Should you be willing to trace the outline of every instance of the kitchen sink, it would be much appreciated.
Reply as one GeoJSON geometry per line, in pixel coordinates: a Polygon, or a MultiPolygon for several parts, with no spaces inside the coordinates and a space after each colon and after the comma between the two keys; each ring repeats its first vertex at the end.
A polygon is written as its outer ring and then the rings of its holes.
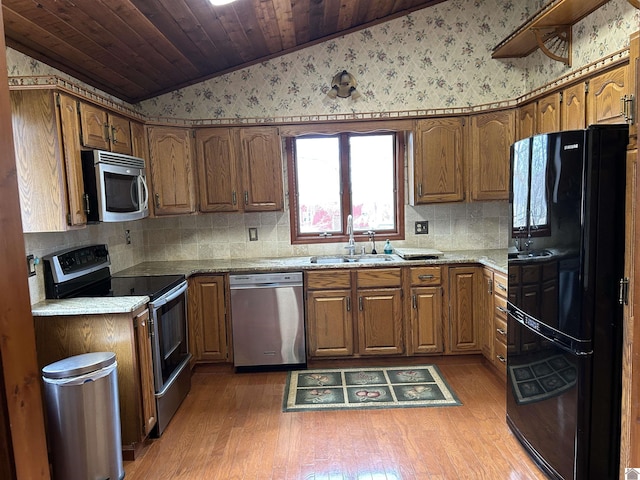
{"type": "Polygon", "coordinates": [[[396,260],[396,256],[383,254],[384,255],[370,254],[364,254],[360,255],[338,255],[312,256],[309,263],[320,264],[350,263],[382,263],[396,260]]]}

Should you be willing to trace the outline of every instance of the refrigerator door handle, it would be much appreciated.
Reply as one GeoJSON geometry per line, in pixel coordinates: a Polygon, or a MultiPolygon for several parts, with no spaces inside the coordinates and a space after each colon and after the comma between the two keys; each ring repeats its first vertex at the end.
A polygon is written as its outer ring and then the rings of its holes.
{"type": "Polygon", "coordinates": [[[619,304],[622,305],[628,305],[628,300],[629,282],[630,284],[629,278],[625,277],[619,281],[619,304]]]}

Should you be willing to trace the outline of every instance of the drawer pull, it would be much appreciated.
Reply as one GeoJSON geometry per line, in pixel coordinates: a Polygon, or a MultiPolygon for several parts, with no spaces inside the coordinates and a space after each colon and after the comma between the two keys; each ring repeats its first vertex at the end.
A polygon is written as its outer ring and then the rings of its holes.
{"type": "Polygon", "coordinates": [[[497,359],[502,363],[506,363],[506,359],[501,355],[496,355],[497,359]]]}
{"type": "Polygon", "coordinates": [[[506,336],[507,332],[503,329],[502,328],[498,328],[496,329],[497,333],[498,333],[503,336],[506,336]]]}
{"type": "Polygon", "coordinates": [[[503,308],[505,307],[497,306],[496,308],[499,312],[503,313],[507,313],[507,309],[503,308]]]}
{"type": "Polygon", "coordinates": [[[413,296],[412,294],[412,307],[413,309],[417,309],[417,301],[415,293],[413,296]]]}
{"type": "Polygon", "coordinates": [[[351,311],[351,299],[350,297],[346,297],[346,309],[347,311],[351,311]]]}
{"type": "Polygon", "coordinates": [[[497,287],[501,290],[503,291],[507,291],[507,287],[502,284],[498,282],[496,282],[497,287]]]}
{"type": "Polygon", "coordinates": [[[422,274],[424,275],[420,275],[417,277],[421,280],[431,280],[435,278],[435,275],[431,274],[422,274]]]}

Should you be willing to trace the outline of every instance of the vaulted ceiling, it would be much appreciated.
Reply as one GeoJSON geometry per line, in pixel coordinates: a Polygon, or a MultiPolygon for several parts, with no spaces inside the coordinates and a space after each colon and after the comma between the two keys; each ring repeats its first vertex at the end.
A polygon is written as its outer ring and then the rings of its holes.
{"type": "Polygon", "coordinates": [[[220,75],[348,33],[374,25],[444,1],[440,0],[240,0],[224,6],[214,6],[207,0],[1,0],[7,45],[131,104],[220,75]]]}

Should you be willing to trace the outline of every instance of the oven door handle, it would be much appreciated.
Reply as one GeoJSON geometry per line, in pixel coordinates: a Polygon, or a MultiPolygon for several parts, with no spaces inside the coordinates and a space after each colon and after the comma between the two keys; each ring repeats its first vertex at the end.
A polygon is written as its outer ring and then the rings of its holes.
{"type": "Polygon", "coordinates": [[[187,291],[187,282],[185,281],[159,298],[149,304],[150,309],[156,309],[161,307],[170,302],[187,291]]]}

